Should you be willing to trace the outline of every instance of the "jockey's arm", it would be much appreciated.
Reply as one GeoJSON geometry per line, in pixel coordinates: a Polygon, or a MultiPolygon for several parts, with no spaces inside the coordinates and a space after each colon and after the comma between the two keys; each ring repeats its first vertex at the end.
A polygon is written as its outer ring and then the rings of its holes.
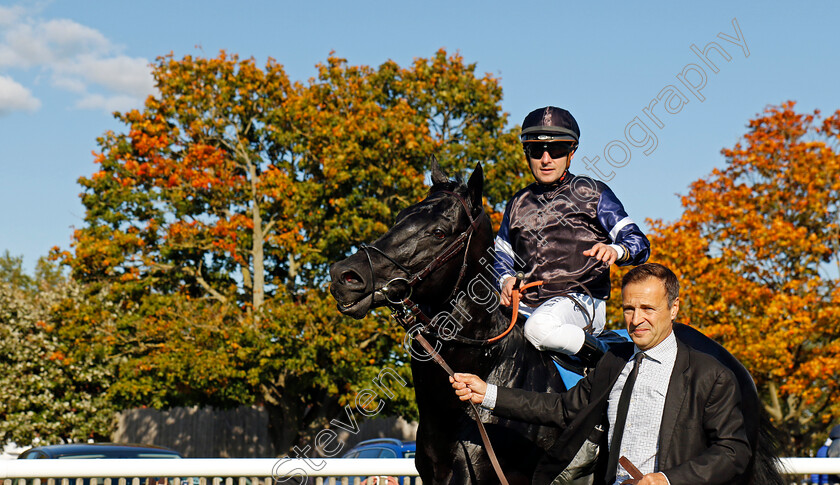
{"type": "Polygon", "coordinates": [[[597,211],[598,220],[609,235],[612,244],[596,243],[590,250],[584,251],[584,255],[596,258],[609,264],[628,265],[638,265],[647,261],[650,253],[650,244],[647,238],[636,223],[628,216],[622,204],[609,188],[605,188],[599,200],[597,211]]]}

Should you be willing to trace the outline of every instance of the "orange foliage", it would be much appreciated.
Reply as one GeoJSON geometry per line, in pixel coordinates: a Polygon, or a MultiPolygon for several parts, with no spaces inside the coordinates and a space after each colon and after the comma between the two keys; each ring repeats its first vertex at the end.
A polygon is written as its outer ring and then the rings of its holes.
{"type": "MultiPolygon", "coordinates": [[[[334,54],[317,67],[317,78],[293,83],[273,58],[260,68],[255,61],[222,52],[215,58],[159,57],[153,71],[159,93],[148,98],[143,109],[115,115],[126,129],[106,132],[98,141],[97,171],[80,179],[86,211],[84,227],[74,232],[72,251],[52,251],[71,267],[75,277],[113,302],[120,323],[97,334],[97,341],[113,341],[120,350],[120,379],[111,391],[122,403],[154,405],[248,403],[260,398],[272,411],[278,454],[285,453],[302,430],[325,425],[378,370],[401,359],[398,330],[373,317],[355,323],[340,315],[324,289],[330,263],[343,257],[359,243],[376,239],[391,225],[398,211],[421,199],[429,188],[423,183],[433,154],[450,173],[465,175],[480,161],[491,175],[485,193],[490,210],[501,206],[518,187],[511,183],[525,168],[514,131],[508,129],[496,78],[475,75],[475,65],[442,50],[427,60],[419,58],[406,68],[389,61],[377,68],[350,65],[334,54]]],[[[398,404],[411,411],[410,399],[398,404]]]]}
{"type": "Polygon", "coordinates": [[[701,328],[706,334],[722,343],[750,369],[772,419],[789,436],[788,451],[797,454],[820,444],[829,425],[840,418],[840,324],[840,242],[840,155],[836,151],[840,134],[840,110],[819,123],[819,113],[801,114],[794,111],[794,102],[768,108],[749,123],[749,131],[734,148],[722,150],[728,164],[692,184],[688,195],[682,197],[683,216],[671,224],[651,220],[652,260],[672,267],[681,279],[681,321],[701,328]]]}

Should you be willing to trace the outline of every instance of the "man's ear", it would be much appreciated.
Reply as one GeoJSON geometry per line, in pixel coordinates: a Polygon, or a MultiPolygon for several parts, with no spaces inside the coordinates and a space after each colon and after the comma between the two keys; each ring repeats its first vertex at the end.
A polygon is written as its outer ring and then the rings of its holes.
{"type": "Polygon", "coordinates": [[[671,321],[675,321],[679,310],[679,297],[677,297],[674,301],[670,309],[670,313],[671,321]]]}

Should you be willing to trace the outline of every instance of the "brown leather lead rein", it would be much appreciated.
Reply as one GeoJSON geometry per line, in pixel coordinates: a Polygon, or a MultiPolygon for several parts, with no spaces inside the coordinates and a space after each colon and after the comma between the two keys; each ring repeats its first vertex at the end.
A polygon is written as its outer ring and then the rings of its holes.
{"type": "Polygon", "coordinates": [[[621,482],[621,485],[632,485],[637,484],[639,480],[643,479],[643,475],[640,471],[627,457],[622,455],[619,459],[618,463],[631,475],[631,479],[625,480],[621,482]]]}
{"type": "MultiPolygon", "coordinates": [[[[484,446],[485,451],[502,485],[509,485],[499,463],[484,425],[481,420],[478,409],[475,404],[470,401],[469,403],[473,413],[473,417],[478,427],[484,446]]],[[[408,299],[404,300],[402,309],[394,309],[391,316],[402,326],[409,331],[412,327],[412,323],[419,318],[424,325],[428,325],[430,322],[427,316],[412,302],[408,299]]],[[[446,362],[421,333],[417,332],[414,337],[437,364],[441,366],[449,376],[454,378],[454,372],[446,362]]]]}
{"type": "MultiPolygon", "coordinates": [[[[480,418],[479,412],[475,404],[470,400],[470,406],[473,412],[473,417],[477,425],[488,457],[502,485],[509,485],[493,448],[485,427],[480,418]]],[[[428,317],[407,297],[402,303],[402,309],[394,308],[392,315],[407,331],[412,327],[411,323],[419,318],[425,327],[431,323],[428,317]]],[[[544,281],[537,281],[521,286],[521,278],[514,286],[512,294],[512,305],[513,311],[511,323],[506,330],[497,336],[486,340],[485,343],[492,343],[505,337],[512,329],[517,321],[520,293],[531,287],[542,285],[544,281]]],[[[449,376],[454,378],[454,372],[446,362],[421,333],[417,332],[414,337],[437,364],[441,366],[449,376]]]]}
{"type": "MultiPolygon", "coordinates": [[[[497,475],[502,485],[509,485],[499,463],[487,433],[485,427],[480,418],[479,412],[475,404],[471,401],[469,401],[473,414],[474,419],[477,424],[486,452],[497,475]]],[[[417,333],[415,338],[421,345],[446,372],[449,376],[454,378],[454,373],[450,366],[445,361],[433,348],[426,338],[422,334],[417,333]]]]}
{"type": "MultiPolygon", "coordinates": [[[[414,321],[421,320],[424,328],[428,327],[431,321],[409,297],[401,301],[401,307],[392,306],[392,317],[409,332],[414,321]]],[[[473,417],[477,425],[488,457],[502,485],[509,485],[500,465],[476,406],[471,400],[470,405],[473,412],[473,417]]],[[[512,293],[512,307],[513,311],[511,322],[508,328],[498,336],[482,341],[487,344],[497,341],[505,337],[513,328],[517,320],[520,294],[529,288],[542,285],[544,281],[537,281],[521,286],[521,276],[517,275],[518,280],[514,286],[512,293]]],[[[417,332],[414,337],[437,364],[441,366],[449,376],[454,378],[454,372],[446,362],[421,333],[417,332]]]]}

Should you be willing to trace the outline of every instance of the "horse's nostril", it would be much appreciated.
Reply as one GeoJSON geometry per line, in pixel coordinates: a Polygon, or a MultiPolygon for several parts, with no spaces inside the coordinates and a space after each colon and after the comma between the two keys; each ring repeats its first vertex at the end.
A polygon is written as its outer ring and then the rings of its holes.
{"type": "Polygon", "coordinates": [[[361,277],[355,272],[353,270],[344,272],[341,276],[341,280],[346,284],[357,284],[362,283],[361,277]]]}

